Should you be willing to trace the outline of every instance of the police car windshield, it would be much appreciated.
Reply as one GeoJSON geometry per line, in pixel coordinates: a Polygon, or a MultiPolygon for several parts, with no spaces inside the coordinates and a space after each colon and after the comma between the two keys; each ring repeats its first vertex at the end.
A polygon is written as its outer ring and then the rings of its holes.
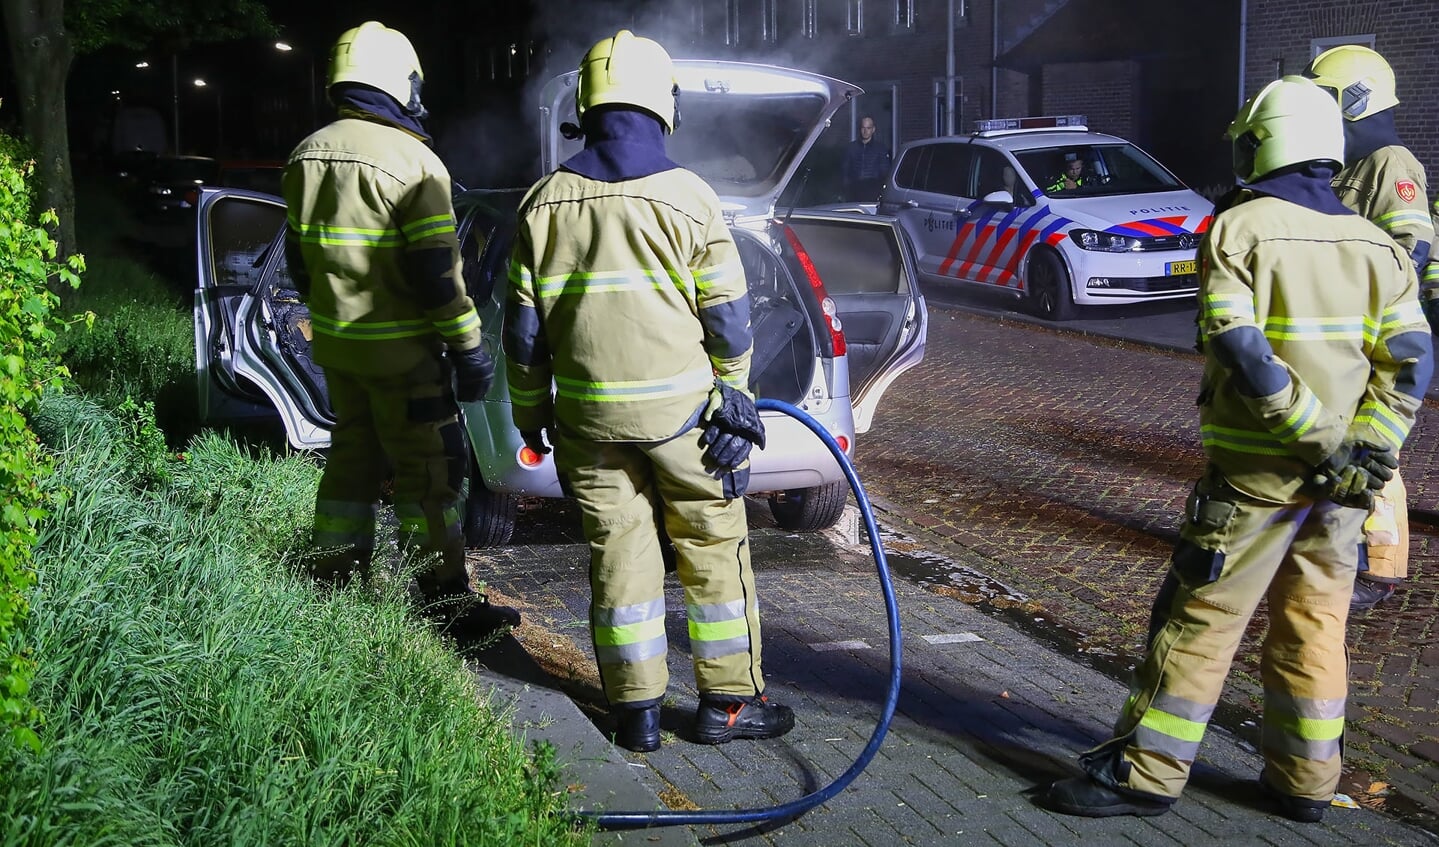
{"type": "Polygon", "coordinates": [[[1127,144],[1076,145],[1015,151],[1015,157],[1037,186],[1048,196],[1061,198],[1137,194],[1170,191],[1184,187],[1165,168],[1137,147],[1127,144]]]}

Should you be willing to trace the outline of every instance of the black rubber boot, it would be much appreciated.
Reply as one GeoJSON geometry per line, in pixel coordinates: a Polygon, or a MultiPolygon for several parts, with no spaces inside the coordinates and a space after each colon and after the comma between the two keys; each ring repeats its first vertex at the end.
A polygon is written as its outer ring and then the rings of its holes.
{"type": "Polygon", "coordinates": [[[695,735],[699,742],[709,744],[723,744],[735,739],[766,739],[780,737],[792,729],[795,721],[793,711],[789,707],[770,703],[765,696],[741,697],[718,695],[702,695],[695,719],[695,735]]]}
{"type": "Polygon", "coordinates": [[[1317,823],[1322,821],[1325,810],[1331,803],[1299,797],[1285,793],[1271,786],[1262,773],[1259,781],[1262,792],[1271,802],[1277,813],[1293,821],[1307,823],[1317,823]]]}
{"type": "Polygon", "coordinates": [[[1350,611],[1362,611],[1371,609],[1393,596],[1396,589],[1396,584],[1381,582],[1361,577],[1356,577],[1353,593],[1350,603],[1350,611]]]}
{"type": "Polygon", "coordinates": [[[1088,817],[1106,817],[1123,815],[1144,816],[1157,816],[1168,811],[1174,801],[1156,798],[1148,799],[1132,794],[1122,793],[1104,786],[1084,775],[1057,781],[1050,786],[1044,798],[1047,807],[1065,814],[1088,817]]]}
{"type": "Polygon", "coordinates": [[[617,745],[636,752],[650,752],[660,748],[660,710],[657,704],[646,707],[636,708],[618,707],[618,725],[614,740],[617,745]]]}

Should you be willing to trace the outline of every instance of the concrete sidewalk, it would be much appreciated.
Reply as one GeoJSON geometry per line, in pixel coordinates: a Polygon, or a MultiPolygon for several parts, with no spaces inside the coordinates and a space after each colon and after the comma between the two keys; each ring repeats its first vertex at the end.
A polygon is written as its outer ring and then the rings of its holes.
{"type": "MultiPolygon", "coordinates": [[[[1081,819],[1054,814],[1034,804],[1034,794],[1053,779],[1076,773],[1075,754],[1104,738],[1127,692],[1122,684],[966,603],[963,592],[938,586],[927,589],[897,577],[894,583],[904,631],[903,680],[897,715],[877,757],[847,790],[796,820],[772,824],[677,827],[602,834],[595,843],[856,844],[1157,844],[1257,843],[1277,845],[1434,844],[1439,839],[1385,815],[1363,809],[1330,808],[1322,825],[1299,825],[1268,813],[1255,790],[1260,758],[1248,741],[1212,726],[1187,793],[1170,813],[1156,818],[1081,819]]],[[[799,725],[784,739],[708,747],[685,739],[696,702],[681,591],[672,577],[667,586],[672,697],[663,705],[663,747],[652,754],[632,754],[610,745],[601,731],[612,727],[595,681],[586,622],[588,549],[582,543],[528,544],[472,553],[472,564],[492,590],[519,603],[527,620],[514,639],[478,654],[478,674],[494,688],[497,703],[515,705],[515,731],[525,738],[552,740],[564,764],[576,808],[644,811],[661,808],[750,809],[790,802],[831,783],[861,753],[879,715],[889,671],[885,608],[869,547],[851,514],[836,532],[802,536],[775,529],[762,503],[751,501],[752,542],[765,632],[765,667],[772,699],[795,707],[799,725]]],[[[982,561],[943,560],[902,535],[884,538],[888,557],[924,560],[930,569],[953,574],[952,584],[989,584],[987,603],[1024,611],[1028,599],[985,580],[982,561]]]]}

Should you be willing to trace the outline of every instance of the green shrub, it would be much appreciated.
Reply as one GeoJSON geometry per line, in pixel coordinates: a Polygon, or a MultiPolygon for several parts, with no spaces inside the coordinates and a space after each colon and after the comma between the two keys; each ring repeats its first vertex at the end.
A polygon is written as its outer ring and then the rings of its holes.
{"type": "Polygon", "coordinates": [[[57,457],[55,480],[69,495],[43,527],[36,558],[39,583],[28,628],[45,661],[35,679],[35,700],[49,713],[45,748],[0,779],[0,808],[20,811],[0,818],[0,846],[45,844],[126,845],[296,844],[317,845],[582,845],[590,840],[569,821],[552,751],[527,752],[510,734],[507,716],[489,707],[461,659],[414,618],[401,582],[321,595],[296,570],[290,542],[308,526],[319,467],[311,458],[246,449],[213,432],[193,440],[184,461],[172,460],[168,483],[140,489],[126,424],[85,397],[47,397],[34,427],[57,457]]]}
{"type": "Polygon", "coordinates": [[[28,612],[28,594],[34,582],[32,549],[49,504],[43,484],[52,467],[35,439],[26,415],[33,412],[44,392],[62,383],[66,373],[53,356],[59,322],[53,314],[59,300],[48,284],[78,286],[84,258],[75,254],[64,264],[56,262],[57,246],[44,227],[59,223],[52,209],[32,218],[30,183],[34,162],[23,159],[23,149],[16,140],[0,133],[0,490],[6,493],[0,512],[0,739],[0,758],[20,747],[40,748],[36,730],[42,718],[28,696],[36,665],[25,645],[18,628],[28,612]]]}

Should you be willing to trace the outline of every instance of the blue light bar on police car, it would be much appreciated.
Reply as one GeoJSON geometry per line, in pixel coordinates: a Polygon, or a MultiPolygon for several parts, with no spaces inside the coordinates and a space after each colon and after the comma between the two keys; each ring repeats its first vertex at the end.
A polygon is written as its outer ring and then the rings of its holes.
{"type": "Polygon", "coordinates": [[[981,132],[1021,129],[1056,128],[1067,127],[1084,127],[1087,123],[1087,117],[1083,115],[1063,115],[1059,116],[1047,116],[1012,118],[998,118],[975,121],[975,132],[981,132]]]}

